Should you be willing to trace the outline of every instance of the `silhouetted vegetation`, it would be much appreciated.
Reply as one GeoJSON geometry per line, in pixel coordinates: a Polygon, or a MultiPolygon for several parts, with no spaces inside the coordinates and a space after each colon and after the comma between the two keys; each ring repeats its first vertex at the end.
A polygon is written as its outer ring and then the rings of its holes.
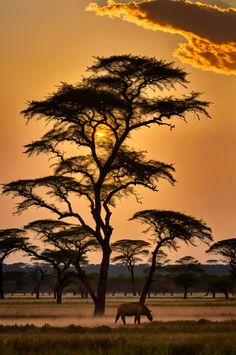
{"type": "Polygon", "coordinates": [[[75,277],[75,273],[70,271],[69,268],[73,265],[77,271],[77,277],[83,282],[91,296],[94,300],[95,295],[89,281],[88,284],[83,267],[87,262],[87,252],[94,251],[98,248],[98,243],[89,232],[88,232],[81,226],[74,225],[60,221],[52,220],[40,220],[29,223],[26,227],[25,225],[26,230],[30,230],[36,233],[37,235],[50,249],[41,250],[30,243],[28,238],[23,245],[23,250],[36,259],[50,263],[56,272],[57,278],[54,290],[55,296],[57,303],[61,303],[63,290],[68,284],[69,279],[73,276],[75,277]]]}
{"type": "Polygon", "coordinates": [[[2,299],[4,298],[3,279],[3,264],[6,258],[12,253],[21,249],[22,243],[24,239],[23,235],[24,231],[18,228],[6,229],[0,230],[0,298],[2,299]]]}
{"type": "Polygon", "coordinates": [[[186,72],[170,63],[152,58],[127,55],[96,58],[94,64],[87,69],[91,75],[82,79],[77,85],[63,83],[58,89],[44,100],[29,102],[28,107],[22,112],[28,121],[33,118],[42,119],[48,124],[49,130],[38,140],[26,145],[26,152],[29,156],[43,153],[54,159],[52,175],[33,179],[24,179],[5,184],[3,192],[22,199],[16,206],[18,214],[33,206],[45,209],[61,220],[72,218],[99,243],[102,257],[97,289],[93,290],[85,273],[82,278],[95,304],[94,315],[104,314],[111,250],[110,241],[113,230],[111,218],[113,209],[121,198],[136,194],[135,187],[140,186],[156,192],[159,179],[165,179],[172,184],[176,181],[173,176],[174,170],[173,166],[159,161],[147,158],[145,152],[132,149],[128,144],[133,132],[150,125],[173,127],[172,118],[187,119],[187,114],[191,112],[196,116],[207,115],[208,102],[199,100],[199,93],[193,92],[182,97],[164,96],[163,90],[171,90],[178,84],[183,87],[187,86],[186,72]],[[90,218],[86,219],[82,212],[84,207],[77,208],[79,201],[89,206],[90,218]]]}
{"type": "Polygon", "coordinates": [[[111,259],[114,262],[124,263],[129,271],[131,275],[131,282],[133,291],[133,295],[136,296],[135,280],[134,275],[134,268],[137,263],[143,261],[143,257],[148,256],[150,251],[146,248],[150,246],[150,243],[147,242],[142,240],[137,240],[123,239],[117,241],[111,245],[112,249],[117,255],[111,259]]]}
{"type": "MultiPolygon", "coordinates": [[[[53,297],[57,280],[57,273],[50,263],[34,265],[21,264],[5,265],[4,278],[5,282],[4,293],[10,296],[26,295],[29,297],[40,280],[40,287],[38,296],[43,295],[49,297],[53,297]],[[39,275],[38,269],[43,270],[45,276],[41,281],[39,275]]],[[[218,269],[220,265],[212,265],[208,274],[207,265],[200,265],[201,269],[206,269],[199,278],[199,272],[190,271],[195,281],[188,284],[188,288],[195,296],[199,294],[212,295],[212,298],[225,296],[227,298],[231,297],[232,293],[236,291],[233,280],[230,278],[229,270],[226,266],[222,265],[223,272],[218,273],[218,269]],[[215,267],[215,274],[213,272],[215,267]]],[[[181,284],[186,281],[184,277],[179,276],[179,282],[177,275],[183,275],[176,263],[160,269],[158,268],[153,276],[151,286],[148,293],[148,297],[155,297],[159,295],[173,296],[183,293],[181,284]]],[[[119,295],[128,296],[133,295],[133,289],[130,280],[130,274],[124,267],[123,274],[119,274],[120,270],[120,265],[111,265],[112,272],[108,278],[107,295],[117,296],[119,295]]],[[[62,291],[72,294],[77,297],[88,298],[88,290],[77,276],[76,268],[71,266],[67,270],[68,275],[62,291]]],[[[93,288],[97,287],[99,276],[99,265],[88,265],[83,268],[93,288]],[[97,270],[97,272],[91,272],[91,270],[97,270]]],[[[141,295],[146,278],[146,274],[147,264],[136,266],[139,272],[135,279],[136,292],[141,295]]]]}
{"type": "Polygon", "coordinates": [[[95,354],[102,355],[106,354],[111,355],[139,355],[137,354],[158,355],[188,354],[195,355],[220,355],[225,354],[234,355],[236,351],[235,335],[236,327],[236,321],[220,322],[211,322],[204,319],[197,322],[193,321],[177,322],[156,322],[148,323],[140,327],[131,326],[127,327],[111,328],[107,326],[100,326],[92,328],[77,326],[70,326],[63,328],[51,327],[47,325],[41,328],[30,325],[24,326],[0,326],[0,340],[1,352],[5,355],[11,354],[52,355],[62,354],[67,355],[84,354],[91,355],[95,354]]]}
{"type": "Polygon", "coordinates": [[[154,238],[154,248],[152,252],[152,261],[145,284],[140,297],[140,301],[143,305],[150,289],[154,274],[156,270],[157,254],[164,247],[171,249],[177,250],[179,241],[184,241],[186,244],[195,245],[196,241],[199,241],[207,243],[212,240],[211,230],[203,221],[195,219],[196,218],[178,212],[161,210],[145,210],[136,213],[131,219],[136,219],[148,226],[145,232],[150,231],[154,238]]]}
{"type": "Polygon", "coordinates": [[[208,249],[207,253],[211,253],[220,254],[224,259],[230,266],[231,270],[231,275],[234,280],[236,280],[236,238],[233,238],[229,239],[221,240],[215,243],[208,249]]]}

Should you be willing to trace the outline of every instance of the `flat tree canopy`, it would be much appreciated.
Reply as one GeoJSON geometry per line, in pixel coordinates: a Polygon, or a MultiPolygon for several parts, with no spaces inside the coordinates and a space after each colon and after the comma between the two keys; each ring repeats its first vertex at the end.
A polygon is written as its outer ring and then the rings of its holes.
{"type": "Polygon", "coordinates": [[[17,228],[9,228],[7,229],[1,229],[0,232],[0,298],[4,299],[3,280],[3,264],[6,258],[11,254],[21,249],[22,245],[22,243],[24,240],[24,230],[17,228]]]}
{"type": "Polygon", "coordinates": [[[115,252],[116,255],[112,258],[112,262],[121,263],[125,265],[129,271],[131,275],[131,282],[133,291],[133,295],[136,296],[135,282],[134,275],[134,269],[135,265],[139,262],[143,262],[143,258],[148,256],[149,252],[148,248],[150,245],[150,243],[143,240],[125,239],[121,239],[111,244],[112,251],[115,252]]]}
{"type": "Polygon", "coordinates": [[[228,262],[231,268],[231,272],[232,278],[236,279],[236,238],[231,238],[229,239],[221,240],[213,244],[207,251],[207,253],[219,254],[223,256],[226,262],[228,262]]]}
{"type": "Polygon", "coordinates": [[[98,241],[102,252],[102,259],[95,304],[95,315],[104,314],[108,271],[111,251],[110,242],[113,229],[111,220],[112,209],[120,199],[136,193],[136,186],[142,186],[156,192],[159,179],[165,179],[173,184],[175,180],[173,176],[174,170],[173,165],[146,157],[146,152],[134,150],[127,144],[133,132],[139,129],[153,125],[173,127],[172,118],[176,117],[186,120],[189,112],[198,117],[202,114],[208,116],[207,109],[209,102],[199,100],[199,93],[193,92],[182,97],[166,96],[162,93],[173,89],[176,85],[187,86],[186,71],[164,61],[142,56],[134,56],[129,54],[95,58],[94,64],[88,68],[88,75],[75,85],[62,83],[57,90],[42,101],[30,101],[27,108],[22,112],[26,119],[43,119],[47,125],[48,130],[41,138],[26,145],[26,154],[30,155],[43,153],[49,155],[50,160],[54,158],[52,175],[31,179],[26,179],[10,182],[4,186],[4,193],[23,198],[17,205],[17,211],[20,213],[32,206],[46,209],[60,219],[73,218],[98,241]],[[84,203],[89,206],[90,218],[84,213],[84,203]]]}
{"type": "Polygon", "coordinates": [[[205,222],[180,212],[165,210],[145,210],[135,213],[131,220],[135,220],[136,219],[147,226],[144,231],[145,233],[150,232],[153,236],[153,242],[154,246],[152,254],[152,261],[148,276],[140,298],[140,302],[144,303],[152,282],[153,275],[156,269],[157,257],[162,248],[167,248],[175,250],[179,247],[179,242],[183,241],[185,243],[189,245],[196,245],[196,242],[203,242],[209,244],[212,239],[211,229],[207,226],[205,222]]]}

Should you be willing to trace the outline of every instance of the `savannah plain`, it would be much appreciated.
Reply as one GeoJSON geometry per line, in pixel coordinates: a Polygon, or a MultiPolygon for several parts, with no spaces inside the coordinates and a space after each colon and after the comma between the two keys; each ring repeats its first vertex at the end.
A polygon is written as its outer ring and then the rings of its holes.
{"type": "Polygon", "coordinates": [[[74,354],[118,354],[153,354],[168,355],[172,354],[231,355],[236,354],[236,299],[232,297],[227,301],[220,295],[214,299],[200,295],[192,295],[186,301],[180,296],[157,296],[149,298],[146,303],[153,315],[153,322],[149,322],[146,317],[142,316],[141,325],[133,325],[134,317],[126,317],[127,325],[123,325],[120,319],[117,324],[114,323],[117,306],[124,302],[136,301],[135,297],[113,296],[107,297],[106,317],[93,317],[93,305],[90,299],[82,299],[68,294],[64,296],[62,304],[55,304],[51,297],[42,296],[38,301],[29,295],[9,297],[0,301],[0,354],[33,354],[47,355],[74,354]]]}

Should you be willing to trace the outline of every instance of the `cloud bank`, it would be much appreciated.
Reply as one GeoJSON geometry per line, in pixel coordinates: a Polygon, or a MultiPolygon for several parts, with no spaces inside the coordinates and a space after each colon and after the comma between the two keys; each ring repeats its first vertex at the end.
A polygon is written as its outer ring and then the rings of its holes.
{"type": "Polygon", "coordinates": [[[159,30],[175,34],[180,34],[187,40],[183,43],[179,43],[179,47],[172,54],[183,62],[202,69],[227,74],[232,74],[236,75],[236,9],[232,8],[221,8],[215,5],[208,5],[198,2],[193,2],[189,0],[150,0],[139,2],[119,3],[109,0],[106,6],[100,6],[96,3],[90,3],[86,10],[93,11],[98,15],[106,15],[112,18],[122,18],[122,19],[151,30],[159,30]]]}

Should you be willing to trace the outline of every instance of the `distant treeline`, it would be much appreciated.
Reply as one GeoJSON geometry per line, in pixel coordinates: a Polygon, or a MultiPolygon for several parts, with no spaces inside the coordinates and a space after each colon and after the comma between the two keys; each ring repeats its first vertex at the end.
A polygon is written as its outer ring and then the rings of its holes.
{"type": "MultiPolygon", "coordinates": [[[[216,275],[221,276],[229,274],[230,270],[229,265],[221,264],[200,264],[201,269],[207,274],[212,275],[216,275]]],[[[19,271],[33,271],[38,268],[38,266],[19,262],[11,264],[6,264],[2,267],[4,272],[19,271]]],[[[129,276],[130,274],[126,266],[119,264],[110,264],[109,272],[109,276],[129,276]]],[[[145,276],[146,272],[150,265],[145,263],[141,264],[135,265],[135,276],[145,276]]],[[[89,274],[92,273],[99,273],[100,264],[89,264],[84,267],[85,272],[89,274]]],[[[52,268],[45,264],[39,264],[40,268],[43,270],[47,270],[52,272],[52,268]]],[[[168,271],[162,270],[162,273],[168,273],[168,271]]]]}
{"type": "MultiPolygon", "coordinates": [[[[197,270],[187,271],[180,269],[175,265],[170,265],[157,269],[151,285],[148,297],[155,295],[168,295],[183,294],[185,299],[194,293],[204,293],[215,298],[217,294],[221,294],[228,298],[235,294],[235,284],[231,279],[229,266],[223,265],[200,265],[197,270]]],[[[58,280],[54,269],[45,264],[32,265],[21,263],[10,264],[4,266],[4,295],[27,294],[35,295],[39,299],[43,294],[54,297],[58,303],[56,292],[58,280]]],[[[149,264],[140,264],[136,266],[135,281],[135,294],[130,281],[130,275],[124,266],[117,264],[111,266],[108,281],[107,294],[114,295],[118,294],[129,295],[140,295],[148,272],[149,264]]],[[[63,287],[63,294],[69,293],[84,298],[89,297],[87,289],[79,279],[77,274],[73,268],[68,268],[68,277],[63,287]]],[[[91,264],[85,267],[84,271],[94,288],[96,287],[99,275],[99,265],[91,264]]]]}

